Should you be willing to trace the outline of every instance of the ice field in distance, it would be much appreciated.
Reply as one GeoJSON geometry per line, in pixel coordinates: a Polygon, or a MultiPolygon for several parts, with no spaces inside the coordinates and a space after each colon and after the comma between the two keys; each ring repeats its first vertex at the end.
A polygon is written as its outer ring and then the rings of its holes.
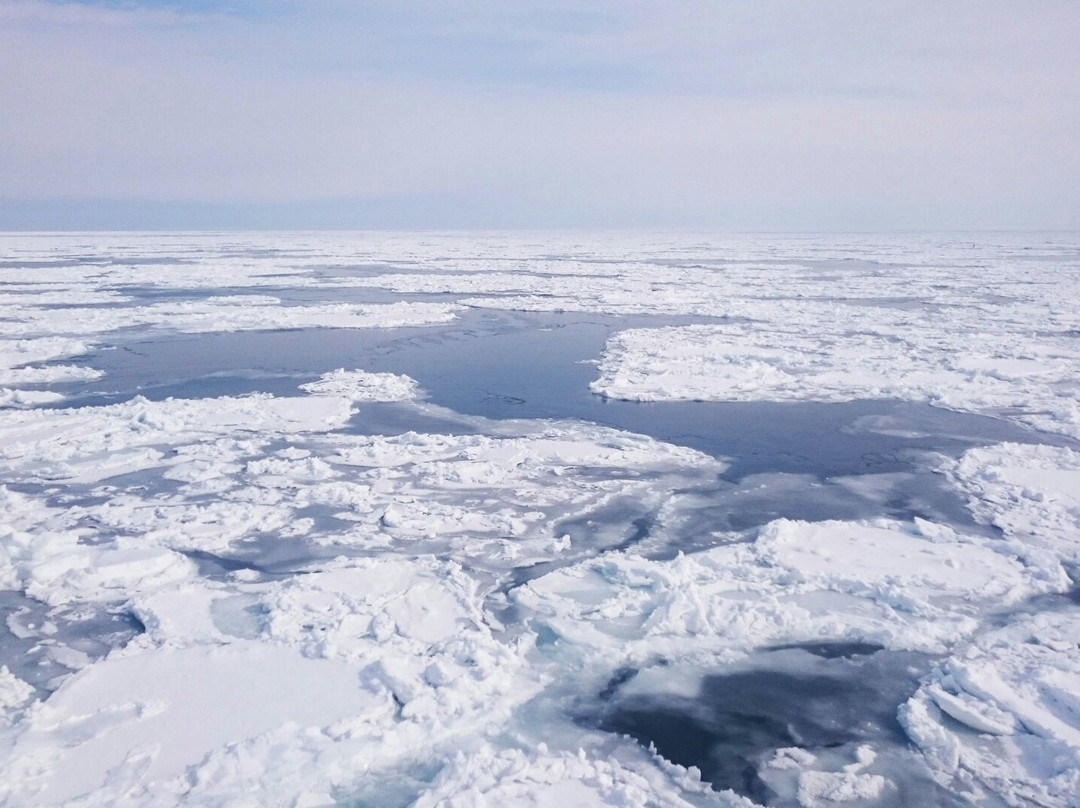
{"type": "Polygon", "coordinates": [[[1080,806],[1080,243],[1075,234],[768,236],[496,233],[0,234],[0,804],[15,806],[857,806],[1080,806]]]}

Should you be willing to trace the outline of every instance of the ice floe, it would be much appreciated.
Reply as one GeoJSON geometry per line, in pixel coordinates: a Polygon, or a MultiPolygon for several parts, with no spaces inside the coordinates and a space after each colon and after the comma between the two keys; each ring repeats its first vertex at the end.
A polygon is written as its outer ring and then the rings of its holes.
{"type": "MultiPolygon", "coordinates": [[[[414,804],[416,808],[490,806],[511,804],[541,808],[561,808],[570,805],[623,807],[627,806],[688,808],[696,803],[683,799],[687,791],[693,794],[701,789],[699,783],[684,774],[680,777],[667,776],[641,761],[596,758],[583,752],[554,754],[545,749],[538,755],[529,755],[518,749],[497,750],[486,746],[471,754],[458,753],[439,773],[432,788],[424,792],[414,804]]],[[[714,804],[728,808],[742,808],[751,804],[730,794],[714,804]]]]}
{"type": "Polygon", "coordinates": [[[945,464],[943,468],[961,491],[967,495],[969,506],[976,516],[1002,530],[1006,536],[1015,540],[1033,557],[1041,551],[1075,566],[1080,560],[1080,453],[1073,448],[1014,444],[998,444],[993,446],[970,450],[958,461],[945,464]]]}
{"type": "Polygon", "coordinates": [[[583,655],[598,655],[625,665],[641,665],[661,654],[673,658],[709,654],[721,661],[735,659],[760,646],[825,641],[873,643],[896,650],[944,651],[976,630],[981,612],[990,604],[1006,604],[1067,586],[1068,579],[1059,566],[1056,579],[1046,581],[1042,569],[1030,570],[1008,553],[998,553],[990,540],[931,532],[927,537],[918,526],[892,522],[864,523],[808,523],[780,520],[762,527],[754,544],[740,542],[660,563],[629,555],[604,557],[547,575],[514,592],[514,599],[537,615],[536,620],[566,643],[578,644],[583,655]]]}
{"type": "Polygon", "coordinates": [[[192,302],[187,301],[126,307],[84,307],[66,312],[62,322],[56,322],[55,313],[48,311],[22,310],[9,313],[3,332],[15,336],[30,336],[60,332],[95,335],[139,327],[165,331],[196,333],[293,328],[347,328],[396,327],[446,322],[455,316],[456,307],[447,304],[406,302],[364,305],[346,303],[284,306],[279,298],[267,296],[223,296],[192,302]]]}
{"type": "Polygon", "coordinates": [[[900,716],[911,738],[925,753],[942,783],[980,798],[989,793],[1000,796],[1008,805],[1040,805],[1071,806],[1080,801],[1080,656],[1075,638],[1080,627],[1076,613],[1051,612],[1021,617],[1002,628],[976,636],[938,666],[921,690],[901,709],[900,716]]]}
{"type": "Polygon", "coordinates": [[[860,310],[832,312],[823,310],[804,321],[710,325],[626,330],[610,339],[592,389],[606,396],[635,400],[804,400],[843,401],[864,398],[888,398],[923,401],[958,410],[995,413],[1004,411],[1036,427],[1079,436],[1080,426],[1074,383],[1080,376],[1080,349],[1073,338],[1009,332],[1009,340],[989,340],[982,320],[968,325],[922,322],[905,313],[860,310]]]}
{"type": "Polygon", "coordinates": [[[413,400],[419,397],[420,393],[417,383],[405,375],[386,373],[369,373],[357,370],[349,371],[339,369],[321,376],[319,380],[301,385],[300,389],[310,393],[343,396],[355,401],[373,401],[384,402],[413,400]]]}

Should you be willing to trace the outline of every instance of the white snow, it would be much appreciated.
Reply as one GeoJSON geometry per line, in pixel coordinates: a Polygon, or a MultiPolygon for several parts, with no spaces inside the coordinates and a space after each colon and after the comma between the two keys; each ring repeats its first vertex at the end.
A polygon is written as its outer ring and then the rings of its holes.
{"type": "Polygon", "coordinates": [[[876,643],[895,650],[943,651],[978,630],[978,614],[989,605],[1012,602],[1063,586],[1062,579],[1049,583],[1007,554],[998,554],[990,541],[955,535],[950,540],[928,539],[914,527],[896,523],[794,522],[780,519],[760,529],[756,543],[727,545],[663,563],[629,556],[608,556],[549,574],[514,593],[515,599],[586,657],[601,657],[624,666],[642,665],[658,654],[676,658],[690,654],[731,661],[760,646],[827,640],[876,643]]]}
{"type": "Polygon", "coordinates": [[[53,403],[64,399],[62,395],[48,391],[29,391],[16,389],[0,388],[0,408],[22,408],[33,407],[43,404],[53,403]]]}
{"type": "Polygon", "coordinates": [[[943,469],[968,498],[969,506],[977,517],[1001,529],[1007,536],[1016,540],[1033,559],[1044,554],[1076,564],[1080,561],[1080,459],[1080,452],[1072,448],[1013,444],[1000,444],[968,451],[958,462],[944,464],[943,469]]]}
{"type": "Polygon", "coordinates": [[[870,799],[880,796],[886,785],[886,780],[882,775],[809,771],[805,771],[799,775],[798,796],[799,804],[807,808],[816,808],[823,805],[870,799]]]}
{"type": "Polygon", "coordinates": [[[342,368],[323,375],[318,381],[300,385],[300,389],[313,394],[322,394],[346,397],[354,401],[372,401],[385,402],[414,400],[420,396],[419,388],[415,380],[403,375],[388,373],[369,373],[359,370],[347,371],[342,368]]]}
{"type": "MultiPolygon", "coordinates": [[[[26,390],[24,386],[97,379],[102,373],[90,367],[37,364],[89,352],[97,342],[149,333],[203,333],[310,328],[389,328],[438,324],[453,320],[460,307],[452,304],[402,301],[368,304],[290,301],[264,292],[269,287],[286,295],[301,289],[340,289],[343,278],[317,276],[302,252],[281,262],[238,257],[235,242],[210,236],[166,237],[164,242],[140,244],[141,238],[95,235],[90,244],[64,236],[19,235],[0,242],[0,255],[9,265],[0,267],[0,408],[30,408],[63,400],[61,393],[45,390],[26,390]],[[140,298],[146,292],[187,292],[189,296],[172,297],[162,303],[140,298]]],[[[258,252],[268,248],[251,244],[258,252]]]]}
{"type": "Polygon", "coordinates": [[[353,713],[371,711],[374,698],[358,686],[354,669],[337,661],[305,658],[292,650],[258,643],[234,642],[227,646],[163,649],[114,655],[77,673],[27,720],[10,756],[7,769],[24,773],[18,780],[3,778],[10,799],[25,803],[54,804],[88,793],[103,802],[132,797],[137,784],[179,778],[187,767],[199,763],[207,753],[231,741],[248,738],[292,722],[304,726],[323,726],[353,713]],[[261,670],[274,672],[272,676],[252,674],[261,670]]]}
{"type": "Polygon", "coordinates": [[[0,666],[0,726],[8,726],[20,716],[20,708],[24,707],[34,694],[34,689],[24,681],[10,672],[7,666],[0,666]]]}
{"type": "Polygon", "coordinates": [[[32,336],[58,333],[100,335],[125,329],[140,328],[187,333],[223,332],[293,328],[361,328],[414,326],[445,322],[453,319],[456,307],[447,304],[406,302],[364,305],[351,304],[283,305],[281,299],[269,296],[232,296],[225,295],[191,302],[163,303],[122,307],[85,307],[68,311],[59,322],[54,312],[20,307],[7,312],[8,321],[0,332],[15,336],[32,336]]]}

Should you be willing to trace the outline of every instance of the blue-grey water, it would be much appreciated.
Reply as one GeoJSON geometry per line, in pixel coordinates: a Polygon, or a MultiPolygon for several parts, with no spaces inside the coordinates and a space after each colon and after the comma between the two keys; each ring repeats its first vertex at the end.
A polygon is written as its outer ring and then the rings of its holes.
{"type": "Polygon", "coordinates": [[[644,744],[652,743],[663,757],[682,765],[698,767],[703,779],[718,789],[730,789],[765,805],[776,804],[778,796],[758,772],[778,749],[797,747],[818,755],[851,755],[855,746],[871,742],[878,754],[888,754],[894,789],[874,805],[945,807],[964,804],[940,787],[906,756],[907,738],[897,718],[897,708],[912,695],[929,667],[929,658],[918,653],[889,651],[863,644],[833,643],[770,649],[758,653],[750,668],[704,676],[695,696],[655,694],[622,696],[622,688],[638,674],[630,668],[618,672],[600,694],[599,702],[577,717],[581,723],[629,735],[644,744]]]}

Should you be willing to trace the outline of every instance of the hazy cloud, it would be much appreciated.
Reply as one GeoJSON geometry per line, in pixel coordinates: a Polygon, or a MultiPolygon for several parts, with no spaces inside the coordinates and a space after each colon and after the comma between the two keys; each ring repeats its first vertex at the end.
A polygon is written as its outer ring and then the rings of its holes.
{"type": "Polygon", "coordinates": [[[680,0],[670,3],[323,2],[251,4],[57,4],[31,0],[0,4],[0,215],[70,209],[109,199],[117,212],[151,199],[164,219],[203,204],[228,220],[231,211],[275,211],[264,222],[277,227],[327,211],[355,212],[354,227],[377,221],[380,199],[399,225],[487,224],[781,227],[1075,227],[1080,225],[1080,47],[1080,5],[1063,2],[730,3],[680,0]]]}

